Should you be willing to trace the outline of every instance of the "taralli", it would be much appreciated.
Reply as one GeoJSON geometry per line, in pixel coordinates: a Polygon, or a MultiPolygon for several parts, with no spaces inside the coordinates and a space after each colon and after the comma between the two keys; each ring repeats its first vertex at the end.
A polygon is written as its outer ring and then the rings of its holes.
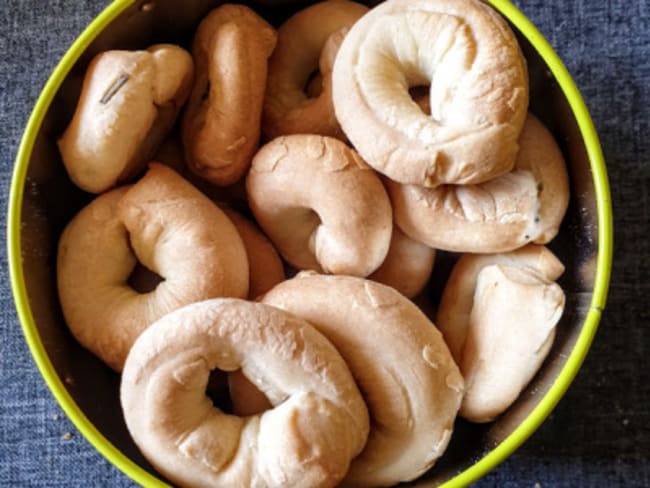
{"type": "Polygon", "coordinates": [[[238,213],[230,209],[224,208],[223,210],[238,231],[246,250],[249,267],[249,299],[254,300],[285,279],[283,264],[275,249],[271,243],[256,225],[238,213]]]}
{"type": "Polygon", "coordinates": [[[389,248],[392,229],[392,213],[388,197],[378,176],[354,151],[337,139],[313,135],[291,135],[277,138],[260,149],[254,158],[246,183],[250,207],[257,221],[285,259],[298,269],[311,269],[328,273],[367,276],[377,269],[384,260],[389,248]]]}
{"type": "Polygon", "coordinates": [[[554,281],[562,274],[565,266],[545,247],[532,244],[510,253],[493,255],[463,255],[456,264],[447,283],[440,303],[436,321],[466,381],[466,391],[460,414],[473,422],[489,422],[510,406],[533,377],[550,350],[555,334],[555,327],[562,314],[565,302],[564,293],[554,281]]]}
{"type": "Polygon", "coordinates": [[[397,182],[433,187],[446,183],[465,184],[482,182],[511,170],[515,161],[518,137],[524,122],[528,105],[528,75],[525,61],[514,35],[504,20],[486,4],[478,0],[387,0],[362,17],[349,31],[337,55],[333,72],[333,97],[336,116],[347,137],[367,163],[397,182]],[[430,86],[430,115],[426,115],[410,97],[409,87],[430,86]]]}
{"type": "Polygon", "coordinates": [[[392,233],[389,251],[382,265],[372,274],[367,278],[392,287],[408,298],[412,298],[419,294],[427,283],[433,268],[435,257],[435,250],[406,236],[398,227],[394,226],[392,233]]]}
{"type": "Polygon", "coordinates": [[[264,102],[263,133],[269,140],[281,135],[300,133],[317,134],[340,138],[344,136],[336,119],[332,99],[331,74],[336,54],[349,27],[369,10],[365,5],[345,0],[328,0],[310,6],[291,17],[278,29],[278,39],[277,46],[270,59],[266,94],[264,102]],[[311,76],[315,71],[319,72],[320,87],[313,86],[305,90],[311,76]],[[315,95],[311,98],[309,92],[315,95]]]}
{"type": "Polygon", "coordinates": [[[485,253],[505,252],[521,247],[529,242],[546,243],[556,235],[567,208],[569,196],[567,169],[561,153],[552,135],[533,115],[529,115],[520,138],[520,149],[513,171],[484,183],[475,185],[445,185],[435,188],[426,188],[415,185],[403,185],[386,179],[386,187],[390,195],[397,225],[409,236],[434,248],[460,252],[485,253]]]}
{"type": "Polygon", "coordinates": [[[141,335],[128,356],[122,377],[121,402],[127,427],[138,447],[153,466],[174,483],[187,487],[334,487],[346,473],[351,459],[363,448],[369,429],[367,409],[344,361],[334,347],[307,322],[267,305],[233,299],[217,299],[189,305],[162,318],[141,335]],[[233,371],[240,368],[270,398],[275,408],[258,415],[243,418],[226,414],[215,408],[205,392],[211,369],[233,371]]]}
{"type": "Polygon", "coordinates": [[[196,66],[196,80],[184,114],[182,128],[187,163],[191,170],[206,180],[221,186],[233,183],[244,175],[259,144],[261,115],[267,76],[267,60],[274,48],[276,41],[276,32],[269,24],[247,7],[241,5],[225,4],[212,11],[200,24],[194,39],[192,50],[196,66]]]}
{"type": "Polygon", "coordinates": [[[81,211],[67,226],[59,242],[57,258],[57,280],[60,301],[67,324],[78,341],[117,371],[121,370],[128,351],[139,334],[149,325],[167,313],[189,303],[221,296],[246,297],[248,292],[248,266],[245,249],[234,226],[218,207],[170,169],[157,164],[151,164],[148,173],[134,186],[116,189],[97,198],[81,211]],[[129,287],[127,281],[138,261],[162,277],[163,281],[151,292],[142,294],[129,287]]]}
{"type": "Polygon", "coordinates": [[[538,118],[529,113],[519,139],[520,149],[518,153],[515,167],[519,170],[530,171],[534,176],[537,184],[539,204],[537,228],[535,232],[538,236],[532,241],[537,244],[545,244],[549,242],[558,234],[561,223],[567,210],[570,192],[567,166],[561,151],[554,137],[538,118]]]}
{"type": "Polygon", "coordinates": [[[285,310],[309,322],[331,341],[345,360],[365,399],[371,417],[371,429],[365,449],[352,463],[342,486],[387,486],[414,479],[431,467],[445,449],[450,438],[463,393],[463,380],[440,333],[412,302],[393,289],[375,282],[354,277],[317,275],[312,273],[301,273],[296,278],[281,283],[264,296],[263,302],[285,310]]]}
{"type": "Polygon", "coordinates": [[[174,45],[162,44],[152,46],[145,51],[107,51],[96,56],[87,69],[79,101],[73,119],[57,143],[67,172],[75,184],[84,190],[93,193],[101,193],[133,177],[144,168],[175,121],[181,107],[189,95],[193,76],[193,65],[191,57],[186,51],[174,45]]]}

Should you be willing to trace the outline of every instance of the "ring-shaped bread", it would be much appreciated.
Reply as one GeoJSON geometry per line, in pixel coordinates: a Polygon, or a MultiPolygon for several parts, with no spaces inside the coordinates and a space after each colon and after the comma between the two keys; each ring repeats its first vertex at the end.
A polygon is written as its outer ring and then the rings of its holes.
{"type": "Polygon", "coordinates": [[[390,203],[379,177],[352,149],[337,139],[314,135],[290,135],[279,137],[262,147],[255,156],[246,181],[247,193],[250,207],[258,223],[285,259],[299,269],[311,269],[328,273],[367,276],[377,269],[384,260],[389,248],[393,223],[390,203]]]}
{"type": "Polygon", "coordinates": [[[142,51],[128,51],[116,50],[103,52],[94,58],[87,69],[75,114],[58,143],[64,165],[72,181],[83,190],[93,193],[101,193],[133,177],[142,170],[174,123],[179,111],[189,95],[193,77],[193,63],[190,54],[176,45],[159,44],[142,51]]]}
{"type": "Polygon", "coordinates": [[[341,139],[345,138],[335,117],[332,99],[331,74],[336,54],[349,27],[368,11],[367,7],[358,3],[345,0],[327,0],[307,7],[291,17],[279,27],[277,45],[270,59],[262,125],[264,135],[269,140],[282,135],[299,133],[324,135],[341,139]],[[319,71],[321,84],[318,95],[312,98],[305,89],[311,76],[314,71],[319,71]]]}
{"type": "Polygon", "coordinates": [[[463,379],[441,335],[436,328],[411,301],[392,288],[372,281],[354,277],[318,275],[304,271],[296,277],[278,285],[263,297],[262,302],[285,310],[307,321],[332,342],[346,362],[364,397],[370,414],[371,427],[366,446],[359,456],[353,460],[342,486],[389,486],[414,479],[430,468],[444,451],[450,439],[455,419],[463,394],[463,379]]]}
{"type": "Polygon", "coordinates": [[[473,185],[445,185],[435,188],[427,188],[416,185],[403,185],[386,179],[385,183],[393,206],[395,222],[409,236],[434,248],[457,252],[488,253],[506,252],[521,247],[530,242],[547,243],[557,234],[568,205],[569,193],[567,168],[561,152],[552,135],[535,116],[529,114],[520,137],[520,146],[514,170],[484,183],[473,185]]]}
{"type": "Polygon", "coordinates": [[[388,253],[383,264],[367,278],[394,288],[408,298],[412,298],[419,294],[427,283],[432,271],[435,259],[435,250],[405,235],[398,227],[394,225],[392,233],[391,241],[388,253]]]}
{"type": "Polygon", "coordinates": [[[459,415],[475,422],[489,422],[512,404],[537,371],[550,350],[555,336],[555,327],[563,312],[565,299],[562,289],[554,281],[565,271],[562,263],[544,246],[531,244],[511,252],[491,255],[465,254],[456,263],[443,292],[436,318],[436,322],[465,379],[466,389],[459,415]]]}
{"type": "Polygon", "coordinates": [[[203,178],[219,186],[232,184],[244,175],[259,144],[262,109],[267,77],[267,60],[276,45],[276,32],[269,24],[249,8],[243,5],[225,4],[215,9],[203,19],[196,32],[192,48],[196,69],[195,83],[183,117],[182,130],[187,164],[191,170],[203,178]]]}
{"type": "Polygon", "coordinates": [[[223,210],[238,231],[246,250],[249,267],[249,287],[248,298],[254,300],[265,293],[285,279],[284,267],[281,259],[270,241],[254,223],[232,209],[223,208],[223,210]]]}
{"type": "Polygon", "coordinates": [[[307,322],[268,305],[234,299],[214,299],[189,305],[167,315],[151,326],[138,338],[126,361],[121,384],[121,401],[127,426],[136,444],[155,468],[173,482],[186,487],[334,487],[346,473],[351,459],[364,447],[369,427],[367,409],[344,361],[334,347],[307,322]],[[262,390],[266,392],[275,407],[260,415],[241,417],[225,414],[214,406],[205,393],[211,369],[233,371],[240,368],[262,390]]]}
{"type": "Polygon", "coordinates": [[[433,187],[445,183],[465,184],[482,182],[511,170],[515,160],[518,137],[524,122],[528,105],[528,77],[526,64],[515,37],[505,21],[489,6],[478,0],[388,0],[373,9],[352,26],[337,55],[333,72],[333,97],[336,116],[349,140],[367,163],[397,182],[433,187]],[[409,87],[430,86],[430,115],[425,114],[409,95],[409,87]]]}
{"type": "Polygon", "coordinates": [[[152,162],[148,173],[133,186],[118,188],[100,196],[80,211],[66,227],[59,241],[57,259],[57,282],[60,301],[66,322],[76,339],[116,371],[121,371],[128,351],[139,334],[152,323],[167,313],[186,304],[220,296],[246,297],[248,290],[248,266],[245,249],[235,227],[221,210],[206,197],[170,169],[152,162]],[[138,293],[127,282],[138,261],[164,279],[149,293],[138,293]]]}

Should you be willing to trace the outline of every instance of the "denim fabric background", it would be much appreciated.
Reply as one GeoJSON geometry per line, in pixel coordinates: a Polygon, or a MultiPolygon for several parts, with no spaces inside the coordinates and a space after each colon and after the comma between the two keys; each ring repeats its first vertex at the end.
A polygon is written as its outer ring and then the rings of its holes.
{"type": "MultiPolygon", "coordinates": [[[[582,92],[600,135],[610,176],[616,225],[615,263],[607,308],[591,351],[579,375],[552,415],[520,450],[476,485],[507,487],[650,487],[650,369],[645,355],[650,353],[650,145],[650,6],[649,0],[519,0],[515,2],[549,40],[569,69],[582,92]]],[[[133,483],[96,452],[66,418],[41,379],[25,343],[15,312],[8,283],[6,255],[2,252],[0,268],[0,486],[86,487],[91,486],[133,487],[133,483]]],[[[49,74],[73,40],[109,0],[1,0],[0,5],[0,155],[1,208],[4,220],[9,183],[17,146],[33,104],[49,74]]]]}

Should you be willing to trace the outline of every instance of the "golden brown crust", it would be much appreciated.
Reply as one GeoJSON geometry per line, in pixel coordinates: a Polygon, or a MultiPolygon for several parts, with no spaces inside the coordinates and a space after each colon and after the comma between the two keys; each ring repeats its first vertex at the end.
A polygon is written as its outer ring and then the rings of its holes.
{"type": "Polygon", "coordinates": [[[383,261],[388,251],[392,229],[392,214],[389,200],[378,176],[345,144],[335,139],[317,135],[291,135],[277,138],[260,149],[256,155],[246,180],[249,205],[258,223],[286,260],[299,269],[323,270],[328,273],[366,276],[376,270],[383,261]]]}
{"type": "Polygon", "coordinates": [[[128,351],[138,335],[153,322],[170,311],[189,303],[219,296],[246,297],[248,290],[248,265],[243,244],[233,225],[218,207],[169,168],[152,163],[147,173],[136,185],[116,189],[95,199],[68,224],[59,242],[57,261],[57,276],[59,295],[66,322],[78,341],[117,371],[121,370],[128,351]],[[165,279],[152,291],[141,295],[126,283],[137,261],[165,279]]]}
{"type": "Polygon", "coordinates": [[[238,213],[230,209],[224,208],[225,213],[235,226],[243,242],[247,254],[249,266],[249,299],[254,300],[265,293],[285,279],[283,263],[272,244],[256,225],[238,213]]]}
{"type": "Polygon", "coordinates": [[[486,4],[477,0],[389,0],[376,7],[353,26],[341,46],[333,69],[333,96],[336,115],[346,135],[368,164],[397,182],[432,187],[445,183],[467,184],[483,182],[512,169],[517,151],[517,140],[525,119],[528,102],[528,77],[525,61],[514,35],[504,20],[486,4]],[[409,96],[408,88],[419,85],[431,85],[431,116],[426,115],[409,96]]]}
{"type": "Polygon", "coordinates": [[[247,169],[259,144],[261,115],[267,75],[267,60],[276,44],[276,32],[269,24],[250,9],[242,5],[225,4],[212,11],[200,24],[196,33],[192,50],[196,67],[196,81],[183,118],[183,137],[187,163],[191,170],[212,183],[222,186],[234,183],[241,178],[247,169]]]}
{"type": "Polygon", "coordinates": [[[180,109],[189,94],[193,75],[192,57],[185,50],[173,45],[162,44],[152,46],[145,51],[107,51],[96,56],[87,69],[79,101],[73,118],[58,143],[64,164],[71,179],[81,188],[92,193],[101,193],[133,177],[144,168],[173,124],[180,109]]]}
{"type": "Polygon", "coordinates": [[[390,286],[398,291],[408,298],[413,298],[421,292],[430,277],[433,268],[435,257],[435,250],[407,236],[395,225],[392,232],[391,241],[388,253],[383,263],[368,279],[390,286]]]}
{"type": "Polygon", "coordinates": [[[308,323],[267,305],[234,299],[215,299],[189,305],[163,317],[140,336],[128,357],[122,377],[121,401],[127,426],[135,442],[152,465],[173,482],[183,486],[333,487],[342,479],[352,458],[363,448],[368,432],[368,412],[345,363],[334,347],[308,323]],[[275,407],[263,414],[243,418],[224,414],[213,406],[205,393],[210,370],[235,371],[241,367],[244,374],[267,394],[275,407]]]}
{"type": "Polygon", "coordinates": [[[302,273],[295,278],[281,283],[263,297],[263,302],[285,310],[309,322],[332,342],[347,363],[367,403],[371,421],[371,429],[365,449],[353,462],[342,486],[387,486],[414,479],[432,466],[447,446],[463,393],[463,380],[439,332],[414,304],[392,288],[364,279],[346,276],[330,276],[302,273]]]}
{"type": "Polygon", "coordinates": [[[466,391],[460,414],[467,419],[476,422],[489,422],[510,406],[537,371],[550,349],[555,333],[555,327],[564,309],[564,295],[560,287],[553,282],[562,274],[565,266],[545,247],[531,244],[513,252],[493,255],[463,255],[456,264],[445,287],[435,320],[466,380],[466,391]]]}
{"type": "Polygon", "coordinates": [[[336,54],[349,27],[368,11],[367,6],[345,0],[327,0],[310,6],[300,11],[286,21],[278,30],[278,39],[277,46],[270,59],[266,94],[264,102],[263,133],[268,140],[283,135],[300,133],[324,135],[341,139],[345,138],[335,117],[332,99],[331,74],[336,54]],[[318,95],[311,98],[304,90],[311,74],[318,70],[322,82],[318,95]]]}
{"type": "Polygon", "coordinates": [[[404,185],[391,181],[386,181],[386,187],[391,197],[396,223],[407,235],[434,248],[460,252],[486,253],[506,252],[520,247],[530,242],[545,243],[556,235],[568,204],[569,195],[567,170],[561,153],[551,134],[534,115],[529,114],[519,140],[520,149],[513,171],[481,184],[473,185],[445,185],[435,188],[426,188],[414,185],[404,185]]]}

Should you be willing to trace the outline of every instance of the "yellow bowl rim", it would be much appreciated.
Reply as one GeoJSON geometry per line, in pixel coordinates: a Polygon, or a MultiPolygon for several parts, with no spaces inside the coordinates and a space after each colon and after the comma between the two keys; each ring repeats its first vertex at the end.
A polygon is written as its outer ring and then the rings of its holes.
{"type": "MultiPolygon", "coordinates": [[[[598,226],[598,248],[595,286],[590,307],[575,345],[559,375],[540,402],[517,428],[495,448],[473,465],[441,486],[447,488],[465,486],[483,476],[507,458],[536,430],[553,409],[575,377],[587,353],[596,331],[605,305],[611,272],[613,237],[611,198],[606,168],[599,140],[591,117],[579,91],[566,68],[551,46],[530,21],[508,0],[487,0],[490,4],[509,20],[524,35],[546,62],[568,100],[584,140],[593,177],[597,202],[598,226]]],[[[30,307],[24,280],[21,253],[21,214],[26,174],[35,141],[45,115],[62,82],[84,51],[103,29],[136,0],[115,0],[97,16],[70,47],[49,78],[32,111],[18,150],[10,189],[7,224],[7,244],[10,279],[17,311],[26,340],[39,370],[57,401],[76,427],[101,454],[131,479],[144,486],[170,487],[128,458],[100,433],[79,408],[56,373],[40,338],[30,307]]]]}

